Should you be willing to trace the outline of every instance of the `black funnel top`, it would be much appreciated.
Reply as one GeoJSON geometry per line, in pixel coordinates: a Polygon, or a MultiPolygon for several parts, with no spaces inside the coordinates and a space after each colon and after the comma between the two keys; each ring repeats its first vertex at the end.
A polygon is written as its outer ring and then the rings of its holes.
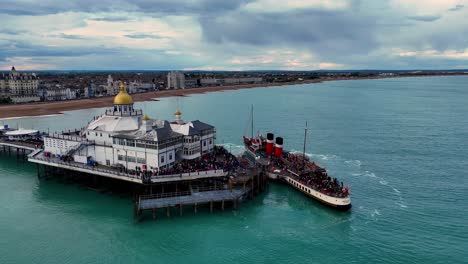
{"type": "Polygon", "coordinates": [[[274,134],[272,133],[267,133],[267,139],[269,140],[273,140],[274,138],[274,134]]]}
{"type": "Polygon", "coordinates": [[[281,145],[283,145],[283,138],[281,137],[277,137],[276,140],[276,144],[281,145]]]}

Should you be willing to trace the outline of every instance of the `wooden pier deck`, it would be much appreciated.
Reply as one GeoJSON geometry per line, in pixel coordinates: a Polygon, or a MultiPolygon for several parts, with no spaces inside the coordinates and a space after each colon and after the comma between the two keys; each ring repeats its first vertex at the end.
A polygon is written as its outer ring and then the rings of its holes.
{"type": "Polygon", "coordinates": [[[212,202],[232,201],[240,199],[244,195],[249,192],[249,189],[244,190],[240,188],[239,189],[227,190],[218,190],[210,191],[194,192],[188,195],[172,197],[156,198],[152,198],[151,195],[145,196],[141,196],[137,207],[139,210],[143,210],[163,208],[184,205],[204,204],[212,202]]]}

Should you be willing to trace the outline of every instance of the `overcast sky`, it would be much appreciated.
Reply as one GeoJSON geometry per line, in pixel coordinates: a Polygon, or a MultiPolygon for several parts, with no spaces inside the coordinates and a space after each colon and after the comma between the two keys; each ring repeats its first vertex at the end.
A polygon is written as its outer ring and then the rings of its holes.
{"type": "Polygon", "coordinates": [[[271,70],[366,69],[468,69],[468,0],[238,0],[10,0],[0,0],[0,69],[8,69],[14,64],[18,70],[129,70],[133,69],[150,70],[178,69],[183,70],[271,70]]]}

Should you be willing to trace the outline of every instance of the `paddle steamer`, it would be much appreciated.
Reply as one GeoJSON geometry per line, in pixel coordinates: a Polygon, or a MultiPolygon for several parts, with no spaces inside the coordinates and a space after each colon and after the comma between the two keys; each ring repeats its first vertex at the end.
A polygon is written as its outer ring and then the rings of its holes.
{"type": "Polygon", "coordinates": [[[307,125],[306,125],[304,137],[304,149],[302,153],[296,153],[282,150],[284,141],[282,137],[274,137],[274,133],[267,133],[266,138],[261,135],[254,137],[253,132],[253,107],[251,113],[252,129],[252,133],[250,137],[244,136],[243,139],[246,155],[252,159],[255,163],[263,165],[270,179],[277,180],[284,182],[308,196],[326,205],[336,209],[345,211],[351,209],[351,202],[349,188],[344,186],[343,182],[338,181],[338,179],[329,176],[325,168],[321,167],[305,155],[307,131],[307,125]]]}

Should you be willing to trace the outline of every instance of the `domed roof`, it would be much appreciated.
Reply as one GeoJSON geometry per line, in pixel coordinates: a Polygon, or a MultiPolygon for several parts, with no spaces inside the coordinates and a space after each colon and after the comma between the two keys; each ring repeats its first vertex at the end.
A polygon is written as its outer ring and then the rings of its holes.
{"type": "Polygon", "coordinates": [[[143,120],[146,121],[150,120],[150,119],[146,114],[143,116],[143,120]]]}
{"type": "Polygon", "coordinates": [[[179,109],[173,114],[176,115],[182,115],[182,113],[179,109]]]}
{"type": "Polygon", "coordinates": [[[114,105],[124,105],[133,104],[133,100],[131,96],[126,92],[125,87],[121,84],[119,93],[114,97],[114,105]]]}

